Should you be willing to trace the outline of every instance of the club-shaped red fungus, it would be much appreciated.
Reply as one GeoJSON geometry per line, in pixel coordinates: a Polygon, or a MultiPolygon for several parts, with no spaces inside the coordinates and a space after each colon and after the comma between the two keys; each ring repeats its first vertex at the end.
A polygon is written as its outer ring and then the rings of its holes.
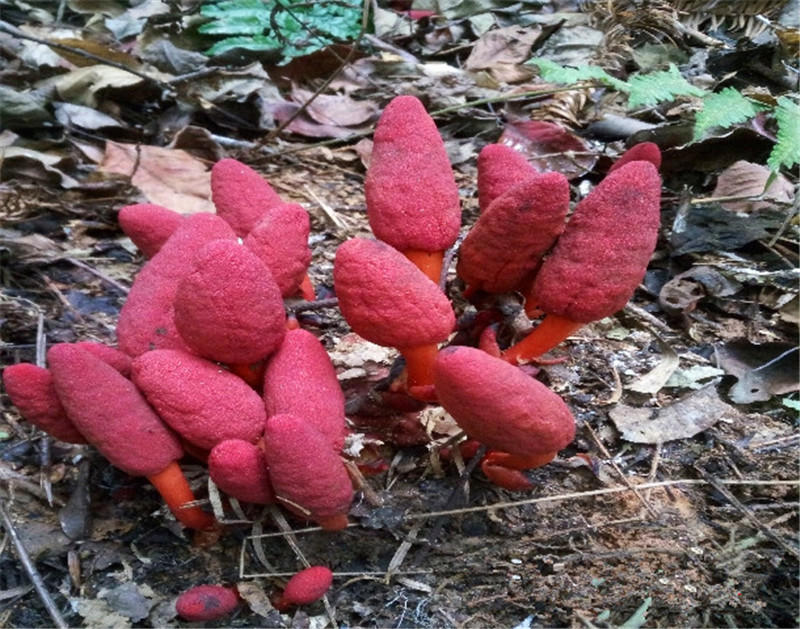
{"type": "Polygon", "coordinates": [[[263,450],[258,445],[239,439],[230,439],[218,443],[211,451],[208,458],[209,475],[216,485],[225,493],[241,501],[256,504],[267,504],[275,502],[275,495],[270,480],[263,450]]]}
{"type": "Polygon", "coordinates": [[[282,414],[270,417],[266,422],[264,436],[264,450],[270,477],[277,501],[299,515],[313,520],[326,530],[340,530],[348,525],[347,515],[353,496],[352,484],[343,462],[333,450],[327,437],[302,418],[294,415],[282,414]]]}
{"type": "Polygon", "coordinates": [[[334,282],[341,312],[353,331],[372,343],[397,348],[406,359],[407,377],[407,388],[410,394],[432,400],[433,368],[438,343],[446,339],[455,326],[455,318],[451,304],[439,287],[395,249],[383,242],[360,238],[353,238],[338,247],[334,267],[334,282]]]}
{"type": "Polygon", "coordinates": [[[660,168],[662,159],[661,152],[658,146],[652,142],[642,142],[633,146],[623,153],[614,163],[611,167],[608,172],[612,172],[633,161],[646,161],[651,163],[658,169],[660,168]]]}
{"type": "Polygon", "coordinates": [[[542,256],[548,251],[564,228],[566,214],[569,208],[569,184],[565,177],[558,173],[547,173],[532,176],[512,187],[495,199],[474,225],[460,247],[457,273],[466,283],[469,290],[481,290],[492,293],[502,293],[517,289],[523,280],[539,266],[542,256]]]}
{"type": "Polygon", "coordinates": [[[302,328],[287,332],[280,347],[269,359],[264,377],[263,396],[268,416],[289,413],[302,417],[328,438],[335,452],[340,451],[344,443],[346,429],[344,409],[345,399],[337,378],[335,369],[324,347],[314,335],[302,328]]]}
{"type": "Polygon", "coordinates": [[[440,351],[435,365],[436,389],[440,404],[454,419],[467,435],[491,448],[520,457],[530,462],[529,467],[535,467],[548,461],[573,440],[575,432],[575,423],[572,413],[559,396],[515,366],[475,348],[460,346],[451,346],[440,351]]]}
{"type": "Polygon", "coordinates": [[[278,348],[284,336],[286,316],[280,292],[271,274],[258,257],[245,247],[232,240],[218,240],[207,243],[194,256],[192,268],[180,281],[175,293],[174,310],[174,321],[181,338],[192,351],[206,358],[229,364],[247,364],[261,360],[278,348]]]}
{"type": "Polygon", "coordinates": [[[88,442],[68,417],[56,393],[50,371],[44,368],[28,363],[19,363],[5,368],[2,373],[4,386],[10,399],[25,420],[62,442],[82,444],[88,442]]]}
{"type": "Polygon", "coordinates": [[[214,529],[215,519],[198,507],[184,507],[188,503],[193,502],[195,498],[177,462],[184,455],[180,442],[155,413],[134,384],[109,365],[80,347],[69,344],[57,344],[49,349],[47,356],[56,392],[69,418],[84,437],[114,466],[131,475],[147,477],[160,493],[177,519],[187,527],[200,530],[214,529]]]}
{"type": "Polygon", "coordinates": [[[175,608],[178,615],[184,620],[192,622],[210,622],[221,619],[235,610],[239,603],[239,598],[236,588],[217,585],[199,585],[191,588],[182,593],[175,602],[175,608]]]}
{"type": "Polygon", "coordinates": [[[573,332],[587,323],[609,316],[623,308],[644,276],[648,263],[656,245],[660,220],[660,200],[661,180],[654,165],[645,161],[634,161],[611,173],[578,204],[553,250],[540,267],[526,300],[526,310],[536,309],[545,313],[544,319],[529,335],[503,353],[508,362],[523,362],[549,351],[573,332]]]}
{"type": "Polygon", "coordinates": [[[117,218],[122,231],[129,237],[146,258],[152,258],[160,249],[166,241],[178,227],[183,219],[183,215],[160,205],[152,204],[135,204],[122,207],[119,211],[117,218]]]}
{"type": "Polygon", "coordinates": [[[190,443],[205,450],[210,450],[218,443],[227,439],[241,439],[254,443],[262,434],[266,414],[261,397],[240,378],[211,361],[177,350],[154,350],[141,355],[133,361],[133,381],[163,421],[190,443]]]}
{"type": "Polygon", "coordinates": [[[234,159],[226,158],[215,163],[211,171],[211,184],[212,198],[217,214],[228,223],[239,237],[244,238],[269,212],[271,208],[283,203],[279,196],[265,179],[250,167],[234,159]]]}
{"type": "Polygon", "coordinates": [[[480,152],[477,161],[477,185],[480,211],[484,212],[496,198],[503,194],[521,182],[537,174],[538,170],[531,164],[523,154],[507,145],[499,143],[486,145],[480,152]]]}
{"type": "Polygon", "coordinates": [[[153,349],[189,349],[180,337],[174,324],[174,305],[175,293],[181,279],[193,269],[193,258],[198,249],[211,240],[228,239],[234,242],[236,237],[229,225],[218,216],[206,212],[187,216],[155,256],[145,264],[135,278],[126,301],[121,310],[117,326],[117,336],[120,349],[132,357],[153,349]]]}
{"type": "Polygon", "coordinates": [[[376,127],[372,152],[365,182],[365,193],[369,222],[374,235],[409,257],[429,278],[438,283],[444,251],[454,243],[458,235],[461,217],[458,190],[444,144],[434,122],[416,97],[406,95],[394,98],[385,108],[376,127]]]}
{"type": "Polygon", "coordinates": [[[274,603],[274,607],[280,611],[284,611],[293,606],[311,604],[321,599],[331,587],[333,580],[333,575],[330,569],[324,566],[311,566],[293,575],[287,583],[279,599],[274,603]]]}

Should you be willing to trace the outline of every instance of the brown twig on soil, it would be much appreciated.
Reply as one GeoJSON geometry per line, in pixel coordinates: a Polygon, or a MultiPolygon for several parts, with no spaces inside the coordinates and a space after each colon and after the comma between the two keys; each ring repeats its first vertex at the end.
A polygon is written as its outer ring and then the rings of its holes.
{"type": "Polygon", "coordinates": [[[69,627],[59,611],[35,565],[28,554],[5,508],[4,501],[0,500],[0,517],[6,530],[14,545],[19,559],[23,567],[54,624],[59,629],[69,627]]]}
{"type": "MultiPolygon", "coordinates": [[[[40,442],[40,485],[44,491],[47,499],[48,505],[52,507],[53,501],[52,484],[50,480],[51,456],[51,439],[47,433],[41,431],[42,435],[40,442]]],[[[39,311],[37,321],[35,363],[38,367],[45,368],[46,344],[46,337],[44,331],[44,318],[43,313],[39,311]]]]}
{"type": "Polygon", "coordinates": [[[319,299],[314,301],[307,301],[301,302],[296,305],[289,308],[290,312],[294,313],[318,310],[329,308],[334,308],[338,306],[338,298],[319,299]]]}
{"type": "Polygon", "coordinates": [[[740,501],[716,478],[704,469],[698,465],[693,466],[708,484],[709,484],[739,510],[746,519],[767,537],[778,545],[786,552],[800,560],[800,550],[795,546],[791,545],[768,526],[759,520],[748,507],[740,501]]]}
{"type": "Polygon", "coordinates": [[[72,257],[66,257],[64,259],[75,266],[87,271],[114,287],[125,295],[129,293],[130,289],[115,280],[101,271],[79,260],[72,257]]]}

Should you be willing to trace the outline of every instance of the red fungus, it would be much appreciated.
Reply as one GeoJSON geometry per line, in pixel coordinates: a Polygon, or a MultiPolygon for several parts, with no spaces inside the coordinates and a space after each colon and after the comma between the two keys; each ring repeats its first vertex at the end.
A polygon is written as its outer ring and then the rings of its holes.
{"type": "Polygon", "coordinates": [[[328,439],[337,453],[343,447],[346,430],[344,408],[345,399],[337,378],[335,369],[324,347],[314,335],[302,329],[288,331],[281,346],[269,359],[265,373],[263,391],[264,402],[269,416],[286,413],[303,417],[328,439]]]}
{"type": "Polygon", "coordinates": [[[478,349],[462,346],[452,346],[442,350],[437,359],[435,369],[437,395],[441,404],[468,436],[485,444],[490,448],[522,457],[531,462],[530,468],[542,463],[543,455],[552,457],[572,441],[575,433],[575,423],[571,412],[559,396],[518,368],[500,359],[491,356],[478,349]]]}
{"type": "Polygon", "coordinates": [[[117,349],[99,342],[89,341],[80,341],[73,344],[91,353],[119,371],[124,377],[130,377],[132,357],[117,349]]]}
{"type": "Polygon", "coordinates": [[[250,167],[234,159],[227,158],[215,163],[211,171],[211,181],[212,199],[218,215],[230,225],[239,237],[243,238],[268,214],[273,207],[283,203],[279,196],[262,176],[250,167]]]}
{"type": "Polygon", "coordinates": [[[261,398],[242,379],[210,361],[176,350],[155,350],[138,356],[133,363],[133,380],[163,421],[190,443],[206,450],[227,439],[242,439],[253,443],[261,436],[266,415],[261,398]]]}
{"type": "Polygon", "coordinates": [[[334,282],[341,312],[353,331],[369,341],[385,346],[396,347],[406,359],[408,389],[411,394],[431,399],[433,379],[433,363],[438,349],[437,344],[447,338],[455,324],[455,318],[450,302],[437,285],[392,247],[379,241],[355,238],[342,244],[337,250],[334,267],[334,282]]]}
{"type": "Polygon", "coordinates": [[[306,272],[311,259],[311,252],[308,246],[308,238],[310,230],[310,221],[307,211],[299,204],[283,203],[272,208],[267,216],[255,225],[244,240],[244,245],[257,256],[270,271],[284,297],[290,297],[297,293],[306,277],[306,272]]]}
{"type": "Polygon", "coordinates": [[[176,613],[183,619],[191,622],[210,622],[220,619],[234,611],[240,602],[236,588],[217,585],[199,585],[191,588],[182,593],[175,602],[176,613]]]}
{"type": "Polygon", "coordinates": [[[208,458],[209,475],[216,485],[225,493],[241,501],[258,504],[267,504],[275,502],[275,496],[270,480],[263,450],[258,446],[240,439],[230,439],[218,443],[211,451],[208,458]]]}
{"type": "Polygon", "coordinates": [[[184,217],[179,213],[162,206],[153,204],[135,204],[122,207],[119,211],[117,219],[122,230],[133,242],[146,258],[152,258],[179,226],[184,217]]]}
{"type": "Polygon", "coordinates": [[[179,336],[173,319],[175,293],[181,279],[192,270],[194,253],[210,240],[226,238],[235,242],[235,235],[226,222],[214,214],[202,213],[185,217],[181,225],[151,260],[146,263],[136,277],[126,301],[121,310],[117,328],[117,335],[120,349],[133,357],[152,349],[188,349],[185,342],[179,336]]]}
{"type": "Polygon", "coordinates": [[[293,575],[287,583],[280,598],[273,606],[281,612],[295,605],[306,605],[318,601],[324,596],[331,586],[333,581],[333,574],[330,569],[324,566],[311,566],[293,575]]]}
{"type": "Polygon", "coordinates": [[[158,490],[177,519],[187,527],[203,530],[214,528],[214,518],[197,507],[184,508],[185,504],[194,501],[194,496],[177,462],[184,453],[177,438],[162,422],[133,383],[103,361],[81,348],[68,344],[57,344],[50,348],[48,355],[54,386],[68,416],[80,432],[112,464],[130,475],[147,477],[158,490]]]}
{"type": "Polygon", "coordinates": [[[272,486],[279,501],[293,511],[315,520],[319,525],[328,530],[338,530],[347,527],[347,515],[353,495],[352,485],[344,464],[331,447],[328,439],[304,419],[294,415],[282,414],[270,417],[266,422],[264,436],[264,450],[272,486]]]}
{"type": "Polygon", "coordinates": [[[505,144],[497,143],[487,145],[480,151],[477,161],[477,185],[480,211],[485,212],[494,200],[522,181],[534,176],[539,172],[522,153],[505,144]]]}
{"type": "Polygon", "coordinates": [[[181,337],[192,351],[207,358],[226,363],[243,364],[259,361],[277,349],[285,333],[285,311],[279,290],[269,271],[256,256],[245,247],[231,240],[217,240],[205,245],[194,258],[192,270],[181,279],[176,291],[174,306],[174,322],[181,337]]]}
{"type": "Polygon", "coordinates": [[[412,96],[398,96],[387,105],[376,127],[372,153],[365,183],[366,204],[371,228],[377,238],[391,245],[408,257],[431,279],[438,283],[441,270],[443,252],[455,242],[460,228],[460,205],[458,191],[448,156],[435,124],[418,99],[412,96]]]}
{"type": "Polygon", "coordinates": [[[660,217],[660,196],[661,182],[655,167],[650,162],[639,161],[628,164],[610,174],[584,199],[577,205],[563,233],[537,273],[526,301],[526,310],[539,309],[547,315],[532,333],[504,353],[504,358],[510,362],[521,362],[547,352],[584,324],[609,316],[623,308],[642,279],[656,244],[660,217]]]}
{"type": "Polygon", "coordinates": [[[51,373],[47,369],[28,363],[20,363],[6,367],[3,371],[3,381],[5,389],[11,401],[18,409],[22,417],[27,421],[60,441],[81,444],[88,442],[68,417],[56,393],[51,373]]]}
{"type": "Polygon", "coordinates": [[[642,142],[633,146],[623,153],[611,167],[608,172],[612,172],[633,161],[645,161],[649,162],[659,169],[661,165],[662,158],[659,146],[652,142],[642,142]]]}
{"type": "Polygon", "coordinates": [[[565,177],[557,173],[546,173],[531,177],[508,190],[495,199],[474,225],[459,249],[458,274],[472,290],[482,290],[493,293],[502,293],[516,289],[524,279],[538,267],[544,254],[553,244],[564,228],[564,222],[569,206],[569,184],[565,177]]]}

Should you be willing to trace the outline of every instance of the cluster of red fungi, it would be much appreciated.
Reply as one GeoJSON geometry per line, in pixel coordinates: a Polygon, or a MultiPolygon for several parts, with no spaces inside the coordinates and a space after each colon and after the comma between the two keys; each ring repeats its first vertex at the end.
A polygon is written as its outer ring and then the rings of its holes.
{"type": "MultiPolygon", "coordinates": [[[[315,299],[306,271],[310,262],[308,213],[299,205],[284,202],[256,172],[234,159],[223,159],[210,171],[215,214],[182,215],[157,205],[139,204],[120,209],[120,226],[148,259],[135,279],[117,326],[118,349],[92,342],[52,345],[47,354],[48,368],[22,363],[4,369],[5,389],[24,418],[61,441],[91,444],[121,471],[150,479],[179,521],[197,531],[219,530],[216,518],[198,506],[178,463],[186,453],[207,463],[210,477],[223,492],[246,503],[280,504],[295,515],[333,531],[346,527],[354,489],[341,453],[347,433],[344,396],[328,354],[316,336],[285,315],[284,298],[315,299]]],[[[524,295],[528,315],[545,316],[529,336],[501,351],[491,325],[480,331],[478,346],[454,345],[439,349],[454,331],[457,317],[440,281],[444,252],[455,244],[461,227],[459,193],[442,139],[419,99],[400,95],[386,107],[377,126],[365,187],[369,223],[376,239],[352,238],[337,248],[333,283],[342,315],[355,333],[373,343],[398,349],[406,366],[395,387],[420,403],[440,403],[474,443],[489,448],[481,468],[491,481],[513,490],[532,486],[522,471],[545,464],[574,439],[575,421],[564,400],[518,367],[551,349],[583,324],[609,316],[623,307],[641,280],[656,243],[660,206],[659,150],[650,143],[630,148],[566,220],[569,208],[569,182],[558,172],[539,173],[522,154],[500,143],[485,147],[477,160],[480,216],[460,246],[456,275],[464,282],[463,296],[479,304],[488,295],[517,291],[524,295]]],[[[235,590],[204,585],[185,594],[177,605],[182,617],[201,621],[226,612],[236,604],[235,590]]],[[[331,584],[331,571],[319,565],[295,575],[278,603],[279,608],[316,601],[331,584]]]]}

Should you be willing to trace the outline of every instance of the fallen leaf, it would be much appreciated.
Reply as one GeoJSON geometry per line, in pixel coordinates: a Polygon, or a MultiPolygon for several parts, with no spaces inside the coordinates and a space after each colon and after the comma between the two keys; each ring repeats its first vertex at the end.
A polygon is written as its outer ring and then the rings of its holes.
{"type": "Polygon", "coordinates": [[[540,121],[521,121],[507,124],[497,143],[505,144],[523,153],[540,172],[558,171],[571,180],[586,173],[592,168],[597,158],[593,155],[575,155],[574,153],[589,152],[589,148],[582,139],[555,123],[540,121]]]}
{"type": "Polygon", "coordinates": [[[89,107],[62,102],[53,102],[56,119],[65,127],[80,127],[84,129],[95,130],[113,128],[122,128],[124,125],[112,117],[97,110],[89,107]]]}
{"type": "Polygon", "coordinates": [[[105,158],[99,168],[102,172],[123,174],[131,177],[132,184],[139,188],[150,203],[154,203],[185,214],[200,212],[214,212],[210,189],[210,174],[205,164],[182,149],[172,149],[154,146],[138,146],[107,141],[105,158]]]}
{"type": "MultiPolygon", "coordinates": [[[[321,124],[348,127],[364,124],[369,122],[376,118],[379,108],[377,104],[368,100],[356,100],[346,95],[340,95],[320,94],[309,104],[306,110],[310,118],[321,124]]],[[[314,93],[310,91],[295,87],[291,93],[292,100],[301,105],[311,99],[314,93]]]]}
{"type": "Polygon", "coordinates": [[[779,173],[765,191],[765,186],[772,173],[769,169],[761,165],[743,160],[739,160],[724,170],[719,176],[712,196],[716,198],[758,196],[763,194],[762,200],[720,201],[720,205],[727,210],[739,212],[750,212],[773,207],[775,202],[782,203],[791,203],[794,196],[794,187],[788,179],[779,173]]]}
{"type": "Polygon", "coordinates": [[[729,342],[714,348],[719,366],[729,374],[739,379],[728,392],[731,400],[740,404],[748,404],[759,401],[767,401],[774,395],[781,395],[800,390],[800,375],[798,367],[798,346],[786,343],[772,343],[754,344],[745,340],[729,342]]]}
{"type": "Polygon", "coordinates": [[[43,81],[38,85],[42,87],[54,86],[61,100],[96,108],[99,100],[98,93],[106,89],[113,88],[118,89],[127,88],[131,94],[144,83],[144,79],[125,70],[116,67],[101,65],[94,65],[80,68],[68,73],[43,81]]]}
{"type": "Polygon", "coordinates": [[[673,348],[659,337],[655,336],[662,352],[662,356],[658,365],[650,371],[637,379],[626,387],[629,390],[640,393],[653,394],[661,390],[680,364],[678,355],[673,348]]]}
{"type": "Polygon", "coordinates": [[[536,73],[533,67],[522,65],[529,57],[533,45],[541,33],[541,28],[536,26],[523,27],[515,25],[491,30],[485,33],[478,39],[465,63],[465,68],[470,71],[487,70],[498,82],[513,83],[528,80],[536,73]]]}
{"type": "Polygon", "coordinates": [[[134,622],[140,621],[148,617],[150,611],[154,604],[133,582],[127,582],[109,590],[102,590],[98,593],[98,597],[106,601],[114,612],[118,613],[134,622]]]}
{"type": "Polygon", "coordinates": [[[13,177],[23,177],[55,185],[59,185],[64,188],[72,188],[79,185],[78,181],[65,173],[58,167],[67,167],[71,161],[60,156],[24,148],[11,146],[0,150],[0,180],[9,179],[13,177]]]}
{"type": "Polygon", "coordinates": [[[630,442],[651,444],[662,443],[679,439],[689,438],[711,427],[722,419],[732,420],[741,416],[736,409],[722,401],[713,384],[697,391],[693,391],[671,405],[657,409],[634,407],[623,404],[619,404],[609,411],[609,415],[624,439],[630,442]]]}
{"type": "Polygon", "coordinates": [[[674,372],[664,386],[667,387],[699,389],[710,384],[708,380],[718,378],[726,373],[723,370],[709,365],[694,365],[687,369],[679,369],[674,372]]]}

